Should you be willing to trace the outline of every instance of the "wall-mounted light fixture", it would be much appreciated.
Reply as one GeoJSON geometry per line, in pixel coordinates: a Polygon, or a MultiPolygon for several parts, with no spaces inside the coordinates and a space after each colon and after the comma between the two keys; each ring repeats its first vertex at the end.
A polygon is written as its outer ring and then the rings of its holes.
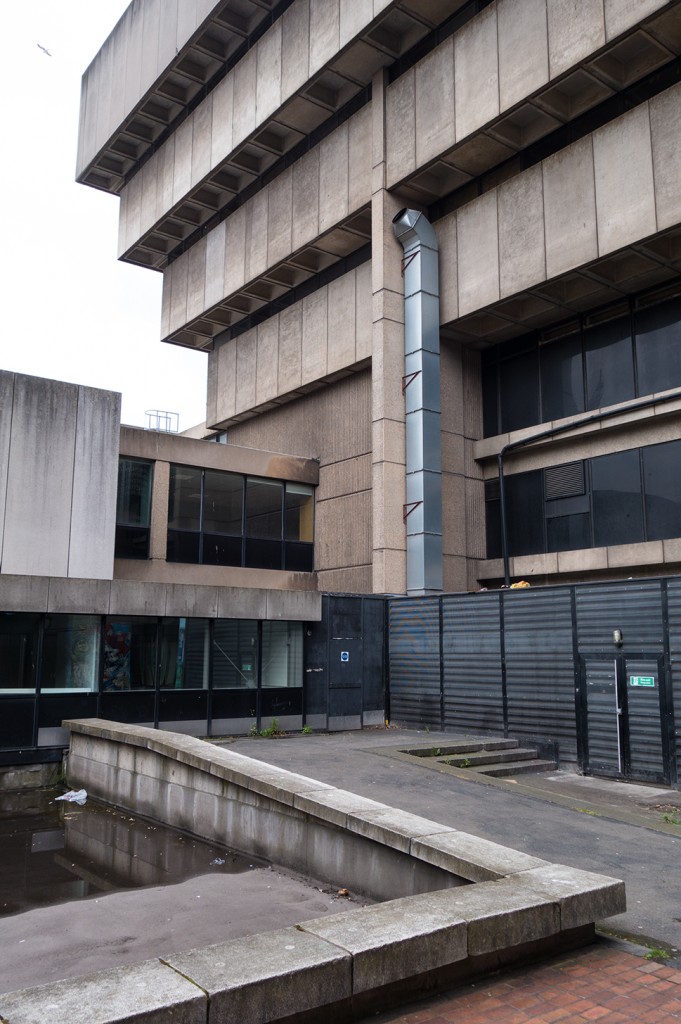
{"type": "Polygon", "coordinates": [[[623,637],[621,629],[617,628],[613,630],[612,636],[613,644],[618,647],[621,647],[623,643],[623,637]]]}

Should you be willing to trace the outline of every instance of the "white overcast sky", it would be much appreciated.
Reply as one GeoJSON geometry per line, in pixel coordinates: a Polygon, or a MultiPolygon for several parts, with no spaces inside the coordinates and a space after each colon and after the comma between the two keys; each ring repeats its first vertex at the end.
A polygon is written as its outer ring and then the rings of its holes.
{"type": "Polygon", "coordinates": [[[205,420],[206,355],[159,342],[162,279],[159,273],[119,263],[116,258],[119,199],[74,182],[81,75],[127,6],[130,0],[34,0],[30,3],[9,3],[2,8],[4,93],[2,158],[0,164],[4,265],[1,272],[4,320],[0,334],[0,368],[117,391],[123,394],[122,419],[128,424],[145,425],[145,409],[162,409],[180,413],[180,431],[205,420]]]}

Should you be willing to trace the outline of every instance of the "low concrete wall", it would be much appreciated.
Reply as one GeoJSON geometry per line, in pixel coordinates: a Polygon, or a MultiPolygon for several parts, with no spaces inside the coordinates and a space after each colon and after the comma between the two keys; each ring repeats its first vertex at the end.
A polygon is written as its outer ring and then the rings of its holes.
{"type": "Polygon", "coordinates": [[[70,1024],[109,1024],[131,1020],[146,1024],[225,1024],[232,1021],[257,1024],[285,1019],[318,1020],[321,1008],[336,1019],[349,1019],[444,985],[456,983],[496,967],[589,941],[594,921],[625,910],[623,882],[543,861],[193,738],[97,720],[71,721],[70,785],[87,788],[92,795],[204,837],[389,901],[307,922],[300,925],[91,976],[0,996],[0,1015],[11,1024],[40,1024],[54,1020],[55,1011],[70,1024]]]}

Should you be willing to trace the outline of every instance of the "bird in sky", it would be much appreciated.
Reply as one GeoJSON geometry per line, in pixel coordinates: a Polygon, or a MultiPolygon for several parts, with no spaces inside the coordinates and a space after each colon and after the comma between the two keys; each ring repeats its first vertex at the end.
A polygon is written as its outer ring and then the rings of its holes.
{"type": "Polygon", "coordinates": [[[52,55],[49,50],[45,47],[38,43],[37,44],[38,48],[45,53],[47,56],[51,57],[52,55]]]}

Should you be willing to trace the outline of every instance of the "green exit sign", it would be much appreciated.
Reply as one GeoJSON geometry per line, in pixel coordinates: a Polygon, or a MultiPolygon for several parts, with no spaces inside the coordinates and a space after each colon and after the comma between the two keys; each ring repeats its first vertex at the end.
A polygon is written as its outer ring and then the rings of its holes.
{"type": "Polygon", "coordinates": [[[630,686],[635,687],[655,687],[655,677],[651,676],[630,676],[630,686]]]}

